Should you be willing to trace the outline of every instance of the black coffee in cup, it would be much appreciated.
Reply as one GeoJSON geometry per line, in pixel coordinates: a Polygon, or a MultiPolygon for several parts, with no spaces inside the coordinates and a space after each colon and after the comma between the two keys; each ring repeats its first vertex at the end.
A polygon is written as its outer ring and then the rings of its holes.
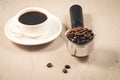
{"type": "Polygon", "coordinates": [[[30,11],[32,12],[27,12],[23,14],[19,17],[19,21],[23,24],[30,25],[34,25],[42,23],[47,20],[47,16],[43,13],[35,11],[30,11]]]}

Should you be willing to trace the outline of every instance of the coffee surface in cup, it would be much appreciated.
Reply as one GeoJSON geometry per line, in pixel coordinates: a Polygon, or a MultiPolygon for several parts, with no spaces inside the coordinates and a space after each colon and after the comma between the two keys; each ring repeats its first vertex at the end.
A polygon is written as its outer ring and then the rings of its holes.
{"type": "Polygon", "coordinates": [[[47,16],[43,13],[35,11],[30,11],[32,12],[27,12],[23,14],[19,17],[19,21],[23,24],[30,25],[34,25],[42,23],[47,20],[47,16]]]}

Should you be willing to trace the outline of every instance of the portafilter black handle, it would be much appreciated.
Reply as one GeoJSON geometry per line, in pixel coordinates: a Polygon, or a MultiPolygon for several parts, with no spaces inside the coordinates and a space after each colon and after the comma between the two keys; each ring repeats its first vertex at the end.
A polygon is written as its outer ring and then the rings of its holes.
{"type": "Polygon", "coordinates": [[[70,12],[71,24],[72,28],[79,27],[84,27],[83,17],[82,10],[81,6],[77,5],[74,5],[70,7],[70,12]]]}

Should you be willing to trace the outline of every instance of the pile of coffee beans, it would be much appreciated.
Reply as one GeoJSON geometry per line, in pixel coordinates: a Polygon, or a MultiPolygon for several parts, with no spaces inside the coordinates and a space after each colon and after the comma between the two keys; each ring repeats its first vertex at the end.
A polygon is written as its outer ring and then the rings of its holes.
{"type": "Polygon", "coordinates": [[[79,27],[78,28],[74,28],[68,31],[67,34],[67,38],[74,43],[82,45],[86,44],[92,40],[93,40],[94,36],[93,32],[91,32],[93,31],[87,28],[79,27]]]}

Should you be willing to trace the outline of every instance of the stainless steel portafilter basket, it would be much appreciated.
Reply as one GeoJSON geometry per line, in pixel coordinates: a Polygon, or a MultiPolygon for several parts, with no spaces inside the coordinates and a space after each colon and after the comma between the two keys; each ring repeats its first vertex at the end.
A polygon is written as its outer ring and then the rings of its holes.
{"type": "MultiPolygon", "coordinates": [[[[86,44],[82,44],[81,46],[81,44],[77,44],[69,40],[67,36],[68,36],[68,31],[69,33],[71,29],[70,29],[65,32],[65,33],[67,41],[66,46],[68,51],[72,56],[79,57],[84,57],[89,55],[93,50],[93,40],[95,39],[93,39],[87,43],[86,44]]],[[[84,26],[83,17],[82,10],[81,6],[77,5],[73,5],[72,7],[71,5],[70,11],[71,23],[71,27],[72,29],[79,28],[86,28],[84,26]]]]}

